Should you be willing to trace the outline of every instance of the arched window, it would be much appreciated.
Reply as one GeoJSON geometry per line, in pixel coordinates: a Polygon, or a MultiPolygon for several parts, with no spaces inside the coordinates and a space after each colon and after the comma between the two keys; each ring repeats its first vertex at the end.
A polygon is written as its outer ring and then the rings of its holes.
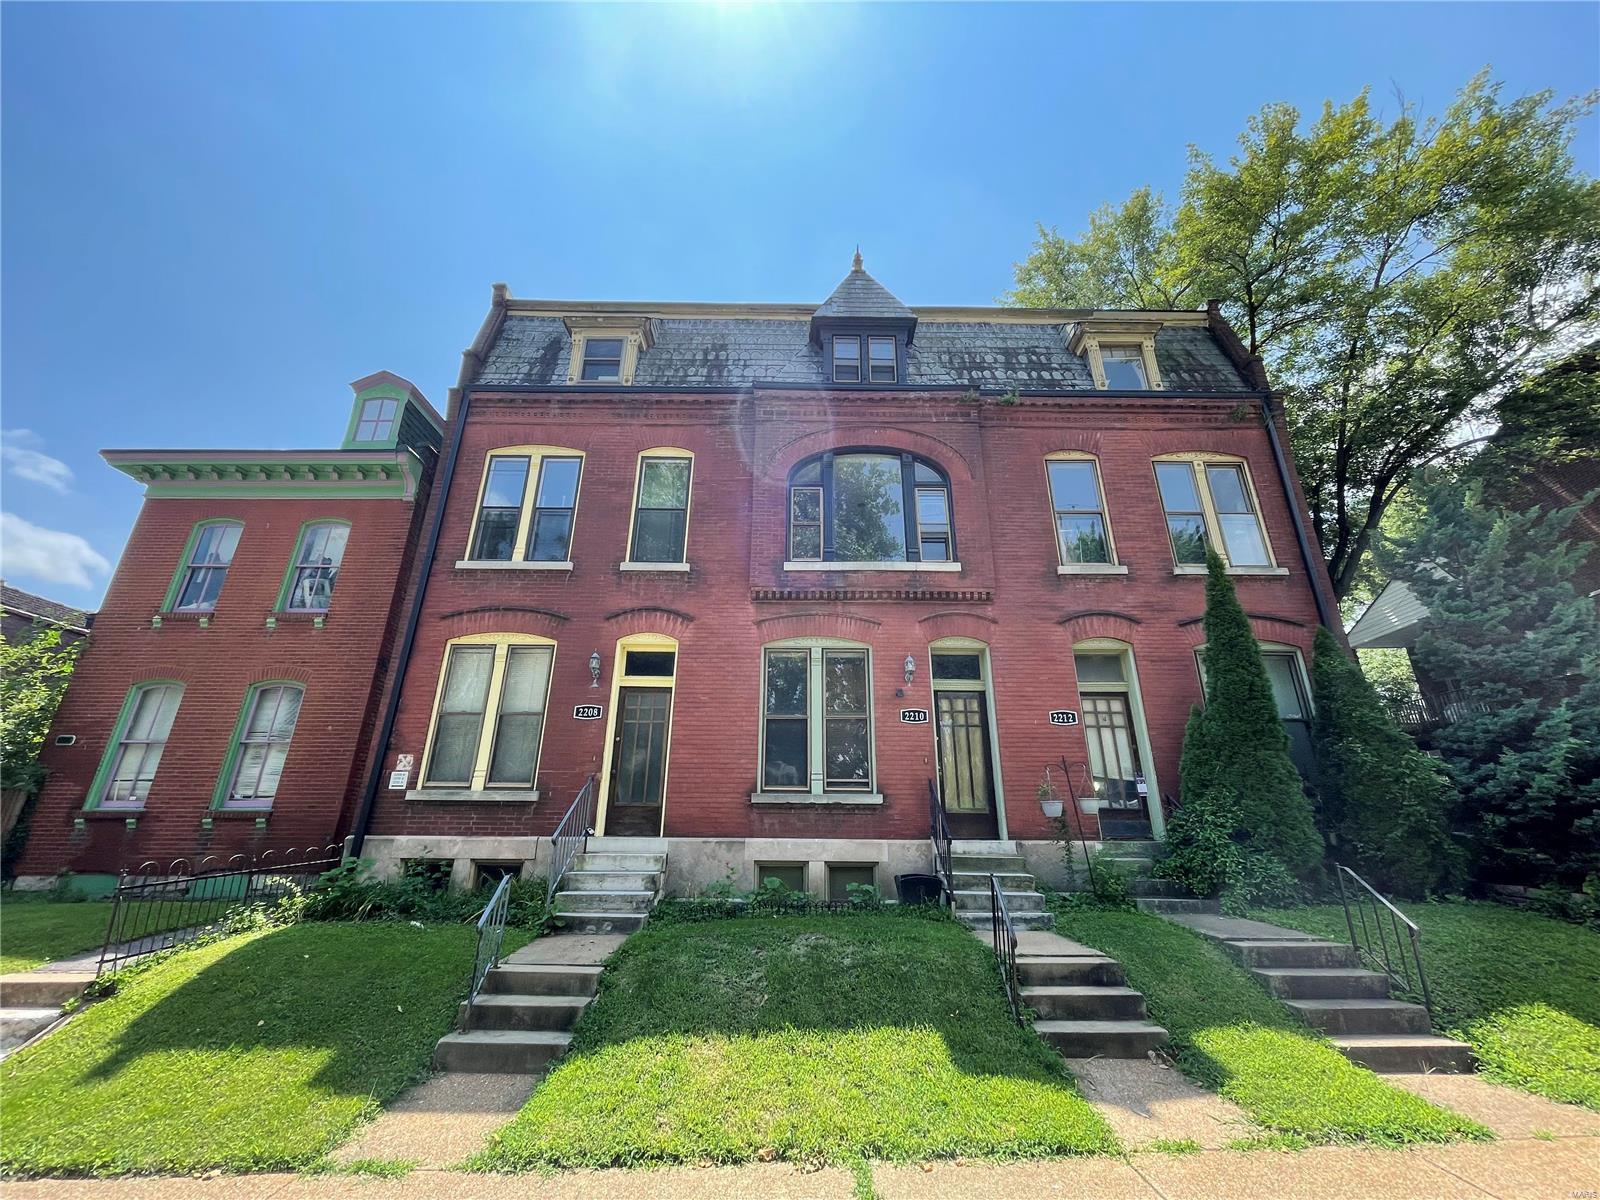
{"type": "Polygon", "coordinates": [[[334,520],[309,523],[303,527],[279,603],[279,609],[284,611],[323,612],[328,610],[350,531],[348,522],[334,520]]]}
{"type": "Polygon", "coordinates": [[[948,477],[936,465],[907,453],[877,449],[829,451],[799,464],[790,475],[788,559],[795,561],[830,561],[856,563],[954,562],[956,557],[948,477]]]}
{"type": "Polygon", "coordinates": [[[300,711],[304,689],[297,684],[274,682],[252,686],[236,730],[233,747],[214,806],[227,809],[270,809],[276,794],[300,711]]]}
{"type": "Polygon", "coordinates": [[[230,520],[207,520],[197,524],[192,531],[177,573],[170,588],[163,608],[168,611],[209,613],[214,610],[242,533],[243,523],[230,520]]]}
{"type": "Polygon", "coordinates": [[[118,719],[113,739],[91,789],[88,807],[142,809],[152,785],[182,697],[183,686],[166,680],[137,684],[128,694],[118,719]]]}

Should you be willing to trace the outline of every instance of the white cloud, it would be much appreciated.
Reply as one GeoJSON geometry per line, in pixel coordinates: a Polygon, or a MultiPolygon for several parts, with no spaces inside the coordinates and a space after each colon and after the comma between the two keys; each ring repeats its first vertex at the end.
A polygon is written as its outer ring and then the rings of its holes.
{"type": "Polygon", "coordinates": [[[93,587],[92,575],[101,575],[110,570],[111,564],[82,537],[75,534],[42,528],[12,513],[0,513],[0,574],[11,579],[21,578],[86,588],[93,587]]]}
{"type": "Polygon", "coordinates": [[[64,462],[37,449],[43,441],[27,428],[0,432],[0,455],[10,472],[16,477],[43,485],[63,494],[69,493],[73,479],[73,472],[64,462]]]}

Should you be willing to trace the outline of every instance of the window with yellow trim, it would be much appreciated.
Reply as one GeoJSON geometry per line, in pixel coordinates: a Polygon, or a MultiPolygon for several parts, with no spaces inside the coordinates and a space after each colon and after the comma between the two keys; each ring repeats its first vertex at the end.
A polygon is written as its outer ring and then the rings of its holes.
{"type": "Polygon", "coordinates": [[[1169,456],[1154,463],[1175,562],[1180,567],[1204,567],[1207,547],[1214,547],[1230,568],[1270,568],[1275,566],[1246,463],[1242,460],[1208,456],[1169,456]]]}
{"type": "Polygon", "coordinates": [[[471,561],[569,562],[583,462],[582,452],[546,447],[521,447],[493,451],[487,461],[469,554],[471,561]]]}
{"type": "Polygon", "coordinates": [[[460,788],[531,788],[536,779],[555,643],[525,635],[476,635],[454,641],[448,647],[436,702],[423,776],[424,786],[460,788]]]}
{"type": "Polygon", "coordinates": [[[1060,565],[1115,564],[1115,555],[1106,514],[1106,507],[1096,459],[1088,454],[1063,452],[1048,456],[1046,462],[1054,529],[1060,565]]]}

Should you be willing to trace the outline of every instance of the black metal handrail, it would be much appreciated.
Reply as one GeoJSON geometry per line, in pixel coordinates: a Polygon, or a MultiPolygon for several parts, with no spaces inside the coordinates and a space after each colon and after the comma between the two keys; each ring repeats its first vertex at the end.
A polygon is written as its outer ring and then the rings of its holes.
{"type": "Polygon", "coordinates": [[[96,970],[97,977],[122,965],[202,938],[220,930],[231,912],[240,906],[273,903],[285,896],[314,889],[323,874],[339,866],[344,859],[341,845],[268,851],[254,857],[238,854],[226,859],[209,856],[200,860],[178,859],[162,865],[150,860],[122,872],[112,896],[111,911],[96,970]]]}
{"type": "Polygon", "coordinates": [[[1395,984],[1414,994],[1420,994],[1424,1005],[1431,1012],[1431,996],[1422,960],[1419,928],[1387,899],[1356,873],[1342,864],[1336,864],[1336,879],[1351,941],[1364,961],[1385,974],[1395,984]],[[1395,942],[1392,955],[1389,945],[1390,934],[1395,942]],[[1347,890],[1346,877],[1356,886],[1347,890]],[[1367,915],[1370,908],[1372,916],[1370,923],[1367,915]],[[1374,932],[1378,946],[1374,950],[1374,932]]]}
{"type": "Polygon", "coordinates": [[[1409,732],[1427,732],[1452,724],[1468,716],[1486,713],[1491,709],[1487,703],[1452,687],[1435,692],[1423,693],[1391,704],[1391,712],[1397,724],[1409,732]]]}
{"type": "Polygon", "coordinates": [[[1085,832],[1084,814],[1080,805],[1079,787],[1082,787],[1087,796],[1097,796],[1099,790],[1088,762],[1070,763],[1064,754],[1059,761],[1066,782],[1070,812],[1063,814],[1070,841],[1070,830],[1075,824],[1078,834],[1078,840],[1087,872],[1091,891],[1095,889],[1095,875],[1093,862],[1085,832]],[[1073,782],[1076,774],[1078,783],[1073,782]]]}
{"type": "Polygon", "coordinates": [[[992,873],[988,876],[991,908],[991,931],[993,948],[1014,1019],[1020,1024],[1024,1023],[1024,1009],[1020,992],[1020,981],[1017,960],[1018,938],[997,876],[992,873]]]}
{"type": "Polygon", "coordinates": [[[502,877],[477,921],[477,946],[474,964],[467,994],[469,1004],[475,1000],[489,972],[498,965],[506,927],[512,875],[507,874],[502,877]]]}
{"type": "Polygon", "coordinates": [[[946,814],[940,800],[935,782],[931,778],[927,781],[930,816],[930,838],[933,853],[935,873],[939,876],[944,890],[946,903],[954,903],[952,838],[946,814]]]}
{"type": "Polygon", "coordinates": [[[545,910],[547,917],[551,909],[561,880],[573,860],[586,847],[587,839],[594,834],[596,793],[596,777],[591,773],[587,778],[551,836],[551,858],[547,878],[545,910]]]}

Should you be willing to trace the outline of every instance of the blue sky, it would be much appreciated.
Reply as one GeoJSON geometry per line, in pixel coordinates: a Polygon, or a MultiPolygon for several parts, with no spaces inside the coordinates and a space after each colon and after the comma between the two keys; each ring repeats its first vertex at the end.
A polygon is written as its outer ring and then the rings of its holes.
{"type": "MultiPolygon", "coordinates": [[[[845,272],[858,241],[871,271],[910,304],[993,302],[1040,220],[1077,232],[1090,210],[1147,182],[1175,192],[1189,143],[1225,156],[1248,114],[1273,99],[1311,109],[1370,85],[1393,107],[1396,90],[1434,111],[1485,64],[1515,93],[1550,87],[1567,96],[1600,86],[1600,7],[1593,4],[781,6],[712,3],[687,6],[9,4],[3,7],[3,249],[0,254],[3,415],[3,566],[8,581],[72,603],[96,605],[138,509],[140,489],[97,459],[100,447],[336,446],[347,424],[350,380],[383,367],[409,377],[440,405],[499,279],[523,297],[821,301],[845,272]]],[[[1600,132],[1589,118],[1575,152],[1587,170],[1598,169],[1600,132]]]]}

